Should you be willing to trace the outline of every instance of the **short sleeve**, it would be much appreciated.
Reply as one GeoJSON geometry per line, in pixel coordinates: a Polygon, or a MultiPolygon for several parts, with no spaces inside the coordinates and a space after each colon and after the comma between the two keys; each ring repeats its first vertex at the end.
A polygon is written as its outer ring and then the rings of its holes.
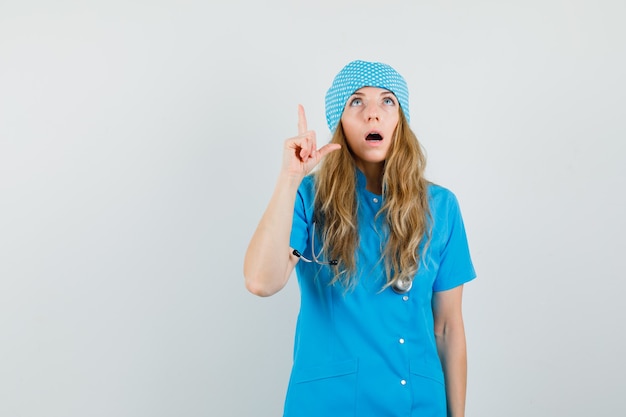
{"type": "Polygon", "coordinates": [[[476,275],[471,258],[467,237],[459,205],[457,200],[453,193],[446,190],[447,194],[442,205],[436,208],[437,212],[434,214],[435,228],[438,221],[440,226],[439,238],[443,239],[440,256],[439,268],[433,286],[433,291],[443,291],[451,289],[470,281],[476,277],[476,275]]]}
{"type": "Polygon", "coordinates": [[[313,181],[311,176],[307,176],[303,180],[298,190],[295,201],[290,240],[290,246],[304,253],[308,242],[308,231],[312,216],[313,204],[313,181]]]}

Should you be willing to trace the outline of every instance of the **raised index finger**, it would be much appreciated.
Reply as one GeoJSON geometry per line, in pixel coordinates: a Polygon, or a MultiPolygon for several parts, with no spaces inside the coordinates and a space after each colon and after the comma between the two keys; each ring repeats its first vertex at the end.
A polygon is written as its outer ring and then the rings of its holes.
{"type": "Polygon", "coordinates": [[[298,133],[299,135],[303,134],[308,130],[307,127],[307,122],[304,109],[302,105],[300,103],[298,106],[298,133]]]}

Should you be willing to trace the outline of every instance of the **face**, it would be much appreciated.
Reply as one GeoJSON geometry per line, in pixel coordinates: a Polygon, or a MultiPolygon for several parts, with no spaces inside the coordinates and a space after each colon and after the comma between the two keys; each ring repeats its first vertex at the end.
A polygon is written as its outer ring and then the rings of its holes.
{"type": "Polygon", "coordinates": [[[363,87],[355,92],[348,100],[342,114],[341,121],[348,145],[352,151],[358,167],[362,168],[369,164],[382,164],[385,160],[392,141],[394,132],[399,120],[400,105],[394,94],[388,90],[374,87],[363,87]]]}

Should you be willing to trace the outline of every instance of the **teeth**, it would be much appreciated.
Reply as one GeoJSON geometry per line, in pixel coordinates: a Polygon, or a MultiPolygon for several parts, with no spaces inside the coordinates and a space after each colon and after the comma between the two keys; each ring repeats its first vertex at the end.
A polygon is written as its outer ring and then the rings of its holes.
{"type": "Polygon", "coordinates": [[[381,135],[376,133],[371,133],[373,134],[368,134],[368,137],[367,135],[366,140],[371,140],[378,141],[382,140],[382,136],[381,135]]]}

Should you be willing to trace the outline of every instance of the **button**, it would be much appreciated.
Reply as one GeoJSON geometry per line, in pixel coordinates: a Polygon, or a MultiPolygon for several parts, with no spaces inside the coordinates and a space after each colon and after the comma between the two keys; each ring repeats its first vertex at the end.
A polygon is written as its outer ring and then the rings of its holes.
{"type": "Polygon", "coordinates": [[[375,197],[371,200],[375,203],[378,203],[379,201],[379,199],[375,197]]]}
{"type": "Polygon", "coordinates": [[[402,338],[400,338],[399,341],[400,344],[404,344],[405,342],[406,341],[402,338]]]}
{"type": "Polygon", "coordinates": [[[408,301],[409,297],[408,295],[405,295],[401,298],[405,301],[408,301]]]}
{"type": "Polygon", "coordinates": [[[406,380],[402,380],[400,381],[401,385],[406,385],[407,381],[406,383],[406,380]]]}

